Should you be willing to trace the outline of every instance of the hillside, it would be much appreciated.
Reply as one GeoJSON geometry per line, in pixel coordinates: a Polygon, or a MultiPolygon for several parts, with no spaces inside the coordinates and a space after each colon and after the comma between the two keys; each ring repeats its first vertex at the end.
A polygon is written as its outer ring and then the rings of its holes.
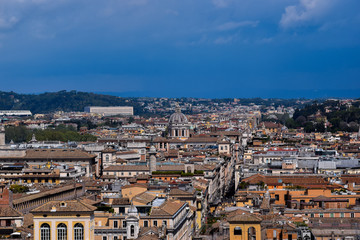
{"type": "Polygon", "coordinates": [[[326,131],[325,124],[326,124],[327,130],[334,132],[339,131],[348,131],[353,132],[358,131],[359,127],[360,119],[360,100],[350,103],[340,101],[336,100],[328,100],[323,103],[315,103],[311,105],[308,105],[301,109],[297,109],[294,114],[292,119],[288,119],[286,125],[291,128],[304,127],[306,132],[311,132],[315,131],[322,132],[326,131]]]}
{"type": "Polygon", "coordinates": [[[47,113],[57,111],[83,111],[85,106],[134,106],[134,114],[140,114],[142,111],[137,102],[130,98],[123,98],[114,96],[74,91],[61,91],[57,92],[53,92],[38,94],[20,94],[13,92],[0,92],[0,110],[29,110],[33,113],[47,113]]]}

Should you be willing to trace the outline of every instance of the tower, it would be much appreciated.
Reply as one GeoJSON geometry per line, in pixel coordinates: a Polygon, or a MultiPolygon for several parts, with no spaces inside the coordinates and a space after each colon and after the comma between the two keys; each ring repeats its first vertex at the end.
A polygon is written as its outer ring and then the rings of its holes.
{"type": "Polygon", "coordinates": [[[150,147],[149,156],[150,154],[149,161],[149,169],[151,175],[152,173],[152,172],[156,171],[156,150],[154,146],[152,146],[150,147]]]}
{"type": "Polygon", "coordinates": [[[127,239],[137,239],[139,234],[139,215],[137,209],[134,205],[131,205],[129,209],[128,214],[126,217],[126,223],[127,239]]]}
{"type": "Polygon", "coordinates": [[[5,144],[5,130],[4,126],[0,126],[0,146],[6,145],[5,144]]]}

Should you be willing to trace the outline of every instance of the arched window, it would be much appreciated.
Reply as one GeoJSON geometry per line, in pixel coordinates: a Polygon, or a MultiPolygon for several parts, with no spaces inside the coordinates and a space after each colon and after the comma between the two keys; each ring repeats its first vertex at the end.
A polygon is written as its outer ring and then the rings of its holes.
{"type": "Polygon", "coordinates": [[[248,240],[256,240],[256,231],[254,227],[250,227],[249,229],[248,227],[248,240]]]}
{"type": "Polygon", "coordinates": [[[80,223],[76,223],[74,226],[74,240],[84,240],[84,228],[82,224],[80,223]]]}
{"type": "Polygon", "coordinates": [[[60,223],[57,227],[57,240],[67,240],[67,227],[64,223],[60,223]]]}
{"type": "Polygon", "coordinates": [[[131,237],[132,237],[136,234],[135,233],[134,225],[131,225],[130,232],[131,237]]]}
{"type": "Polygon", "coordinates": [[[45,223],[41,225],[40,230],[40,239],[43,240],[50,240],[50,225],[46,223],[45,223]]]}
{"type": "Polygon", "coordinates": [[[234,235],[242,235],[242,229],[239,227],[235,227],[234,230],[234,235]]]}

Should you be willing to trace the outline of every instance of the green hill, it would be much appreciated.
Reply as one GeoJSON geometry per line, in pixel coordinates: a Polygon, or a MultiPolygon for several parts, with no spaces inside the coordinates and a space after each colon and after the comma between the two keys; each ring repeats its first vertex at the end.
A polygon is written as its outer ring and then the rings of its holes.
{"type": "Polygon", "coordinates": [[[63,91],[55,92],[48,92],[40,94],[20,94],[13,92],[0,92],[0,110],[29,110],[33,113],[47,113],[57,111],[83,111],[85,106],[133,106],[135,114],[142,114],[142,109],[134,99],[130,98],[126,98],[85,92],[71,91],[63,91]]]}

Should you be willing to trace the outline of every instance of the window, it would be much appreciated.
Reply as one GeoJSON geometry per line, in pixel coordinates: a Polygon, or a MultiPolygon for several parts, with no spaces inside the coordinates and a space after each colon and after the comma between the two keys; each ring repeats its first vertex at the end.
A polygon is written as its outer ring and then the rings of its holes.
{"type": "Polygon", "coordinates": [[[167,226],[167,221],[164,220],[163,222],[163,226],[167,226]]]}
{"type": "Polygon", "coordinates": [[[113,223],[113,227],[116,228],[118,228],[118,221],[114,221],[113,223]]]}
{"type": "Polygon", "coordinates": [[[248,227],[248,240],[256,240],[256,231],[254,227],[250,227],[249,229],[248,227]]]}
{"type": "Polygon", "coordinates": [[[107,237],[105,236],[104,235],[102,239],[104,240],[107,240],[107,237]]]}
{"type": "Polygon", "coordinates": [[[76,223],[74,226],[74,240],[84,240],[84,228],[82,224],[80,223],[76,223]]]}
{"type": "Polygon", "coordinates": [[[119,237],[115,236],[114,235],[113,240],[118,240],[118,238],[119,237]]]}
{"type": "Polygon", "coordinates": [[[330,213],[330,217],[334,217],[334,213],[330,213]]]}
{"type": "Polygon", "coordinates": [[[312,212],[310,215],[311,218],[314,218],[314,214],[312,212]]]}
{"type": "Polygon", "coordinates": [[[319,216],[321,218],[325,217],[324,216],[323,213],[320,213],[319,216]]]}
{"type": "Polygon", "coordinates": [[[157,221],[153,221],[153,225],[156,226],[157,226],[157,221]]]}
{"type": "Polygon", "coordinates": [[[292,234],[288,234],[288,240],[292,240],[292,234]]]}
{"type": "Polygon", "coordinates": [[[235,227],[234,230],[234,235],[242,235],[242,229],[239,227],[235,227]]]}
{"type": "Polygon", "coordinates": [[[342,217],[343,218],[345,214],[344,213],[340,213],[340,217],[342,217]]]}
{"type": "Polygon", "coordinates": [[[50,240],[50,225],[45,223],[41,225],[40,230],[40,239],[43,240],[50,240]]]}
{"type": "Polygon", "coordinates": [[[57,227],[57,239],[60,240],[67,240],[67,227],[64,223],[60,223],[57,227]]]}
{"type": "Polygon", "coordinates": [[[353,213],[351,213],[351,218],[354,218],[355,216],[355,214],[353,213]]]}
{"type": "Polygon", "coordinates": [[[127,225],[125,219],[123,222],[123,228],[126,228],[127,225]]]}
{"type": "Polygon", "coordinates": [[[130,230],[130,234],[132,237],[136,234],[135,233],[134,225],[131,225],[130,230]]]}
{"type": "Polygon", "coordinates": [[[278,201],[279,199],[279,195],[275,195],[275,200],[278,201]]]}
{"type": "Polygon", "coordinates": [[[119,212],[120,214],[124,214],[125,212],[125,207],[119,207],[119,212]]]}
{"type": "Polygon", "coordinates": [[[148,227],[148,221],[144,221],[144,227],[148,227]]]}

